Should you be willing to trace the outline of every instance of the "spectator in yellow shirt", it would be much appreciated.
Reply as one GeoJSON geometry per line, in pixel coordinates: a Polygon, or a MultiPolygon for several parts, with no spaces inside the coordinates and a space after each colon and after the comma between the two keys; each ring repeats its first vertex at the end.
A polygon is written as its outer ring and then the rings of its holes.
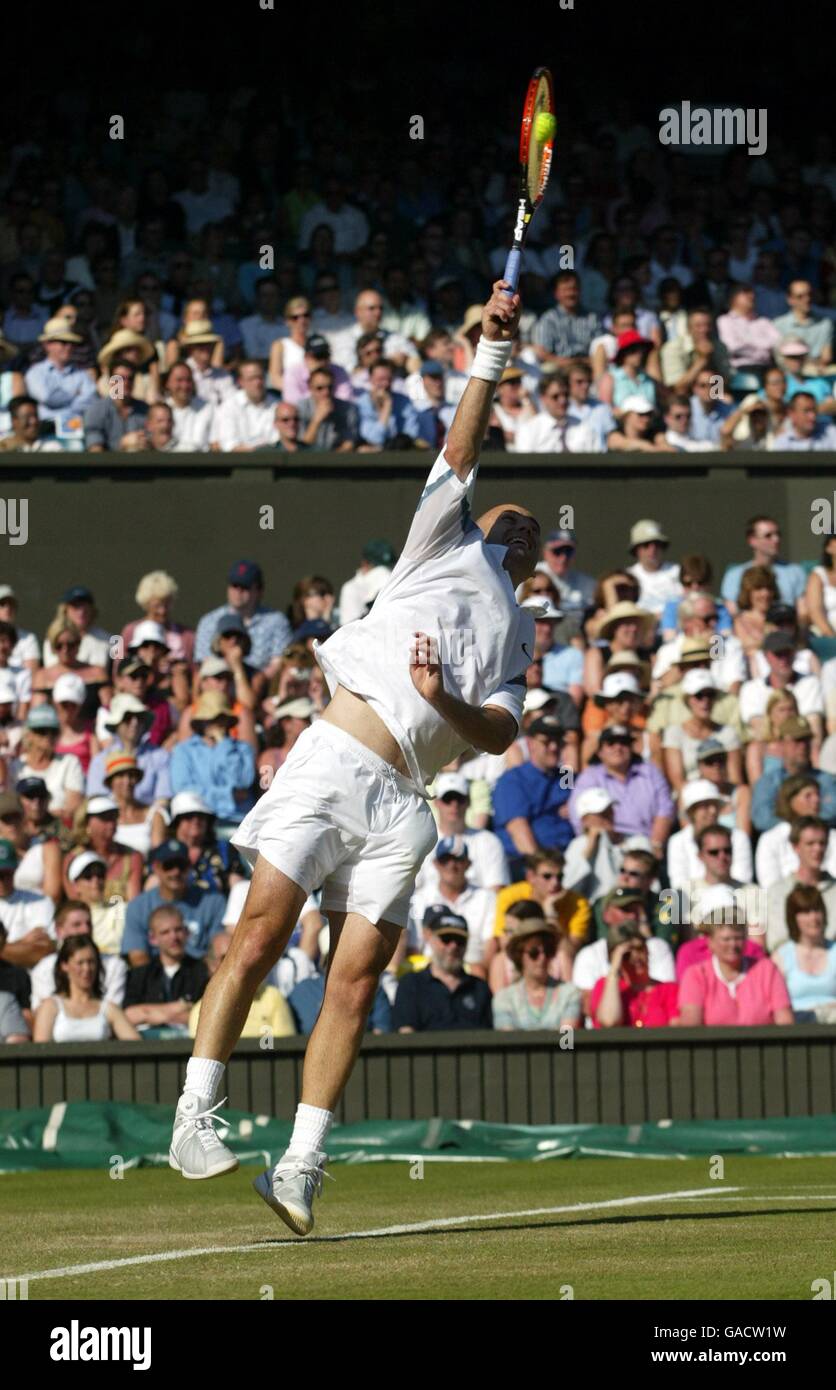
{"type": "Polygon", "coordinates": [[[502,888],[497,896],[494,937],[502,936],[506,912],[513,902],[532,899],[542,907],[546,918],[557,920],[562,934],[568,938],[573,948],[578,949],[587,941],[591,923],[591,910],[589,902],[585,898],[562,886],[564,863],[561,852],[542,850],[525,857],[525,879],[502,888]]]}
{"type": "MultiPolygon", "coordinates": [[[[257,991],[241,1033],[242,1037],[249,1038],[294,1036],[297,1032],[292,1012],[286,1000],[275,986],[262,984],[257,991]]],[[[231,944],[231,933],[221,932],[212,939],[206,958],[210,978],[219,967],[231,944]]],[[[189,1033],[192,1038],[196,1036],[201,1001],[197,1001],[191,1011],[189,1018],[189,1033]]]]}

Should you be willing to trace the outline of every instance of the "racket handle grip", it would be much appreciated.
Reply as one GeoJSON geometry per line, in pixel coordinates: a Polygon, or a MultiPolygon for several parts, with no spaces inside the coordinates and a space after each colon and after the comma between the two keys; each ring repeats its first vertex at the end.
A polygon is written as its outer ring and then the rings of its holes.
{"type": "MultiPolygon", "coordinates": [[[[504,273],[502,278],[512,286],[512,293],[516,292],[518,286],[519,280],[521,260],[521,253],[520,249],[515,247],[509,253],[506,262],[504,273]]],[[[505,290],[504,293],[509,294],[505,290]]]]}

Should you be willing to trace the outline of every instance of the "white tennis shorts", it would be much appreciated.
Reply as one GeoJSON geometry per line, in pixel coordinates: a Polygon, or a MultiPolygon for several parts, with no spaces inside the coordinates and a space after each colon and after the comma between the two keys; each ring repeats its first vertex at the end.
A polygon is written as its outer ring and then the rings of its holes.
{"type": "Polygon", "coordinates": [[[428,806],[409,780],[343,730],[320,719],[303,732],[269,787],[232,837],[232,842],[253,865],[260,854],[309,894],[322,886],[322,911],[356,911],[374,923],[383,920],[405,927],[417,870],[437,841],[436,824],[428,806]]]}

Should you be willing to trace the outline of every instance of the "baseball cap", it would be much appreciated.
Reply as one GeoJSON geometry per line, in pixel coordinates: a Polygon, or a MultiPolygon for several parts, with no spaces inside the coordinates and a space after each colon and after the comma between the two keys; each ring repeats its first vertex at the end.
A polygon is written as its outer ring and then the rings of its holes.
{"type": "Polygon", "coordinates": [[[110,795],[100,795],[92,798],[87,802],[86,811],[85,813],[87,817],[101,815],[106,815],[116,813],[118,814],[119,808],[117,803],[110,795]]]}
{"type": "Polygon", "coordinates": [[[601,732],[599,739],[599,743],[612,743],[621,742],[632,743],[632,737],[631,732],[626,726],[620,725],[610,725],[601,732]]]}
{"type": "Polygon", "coordinates": [[[308,336],[305,343],[305,352],[323,360],[330,356],[330,346],[327,339],[321,334],[314,333],[308,336]]]}
{"type": "Polygon", "coordinates": [[[31,776],[19,780],[16,785],[15,790],[19,796],[24,796],[28,798],[39,798],[48,799],[49,792],[45,782],[42,778],[31,776]]]}
{"type": "Polygon", "coordinates": [[[310,619],[303,622],[292,634],[292,642],[303,641],[313,637],[324,641],[334,633],[335,629],[323,619],[310,619]]]}
{"type": "Polygon", "coordinates": [[[170,805],[170,819],[172,827],[180,816],[195,814],[202,814],[213,817],[215,814],[210,807],[197,793],[190,791],[185,791],[173,796],[170,805]]]}
{"type": "Polygon", "coordinates": [[[447,909],[438,907],[431,907],[425,912],[422,925],[434,933],[449,932],[460,936],[465,939],[470,935],[466,920],[460,915],[447,909]]]}
{"type": "Polygon", "coordinates": [[[52,696],[55,705],[65,702],[74,703],[80,705],[84,703],[86,696],[86,687],[82,678],[77,674],[70,672],[59,677],[53,688],[52,696]]]}
{"type": "Polygon", "coordinates": [[[631,412],[643,414],[652,414],[654,407],[643,397],[637,394],[628,396],[622,403],[621,408],[624,415],[631,412]]]}
{"type": "Polygon", "coordinates": [[[561,721],[553,714],[551,715],[542,715],[532,723],[527,731],[527,736],[546,735],[560,737],[563,732],[561,721]]]}
{"type": "Polygon", "coordinates": [[[577,816],[582,819],[586,814],[602,814],[614,804],[607,792],[601,788],[589,788],[580,794],[577,800],[576,807],[577,816]]]}
{"type": "Polygon", "coordinates": [[[263,574],[260,566],[255,562],[243,559],[236,562],[231,566],[228,576],[228,583],[248,588],[263,584],[263,574]]]}
{"type": "Polygon", "coordinates": [[[617,336],[615,359],[617,363],[622,353],[638,346],[649,349],[653,346],[652,342],[644,338],[642,334],[635,329],[628,329],[617,336]]]}
{"type": "Polygon", "coordinates": [[[636,677],[628,672],[609,674],[605,677],[600,691],[595,697],[595,703],[599,705],[621,697],[627,693],[641,699],[642,693],[636,677]]]}
{"type": "Polygon", "coordinates": [[[106,870],[106,861],[91,851],[85,851],[72,860],[67,870],[67,876],[70,882],[75,882],[81,877],[85,870],[94,865],[99,865],[106,870]]]}
{"type": "Polygon", "coordinates": [[[573,529],[565,528],[558,528],[547,534],[546,541],[547,544],[561,543],[574,546],[576,543],[576,534],[573,529]]]}
{"type": "Polygon", "coordinates": [[[707,758],[721,754],[726,755],[728,751],[718,738],[710,737],[703,740],[697,745],[696,755],[697,763],[707,758]]]}
{"type": "Polygon", "coordinates": [[[441,837],[437,844],[435,852],[435,859],[450,858],[461,860],[470,858],[465,836],[460,835],[441,837]]]}
{"type": "Polygon", "coordinates": [[[801,716],[792,716],[781,724],[779,731],[779,738],[805,739],[813,737],[813,730],[807,719],[801,716]]]}
{"type": "Polygon", "coordinates": [[[277,705],[274,712],[277,718],[290,717],[305,719],[309,719],[315,711],[315,707],[312,701],[305,695],[285,702],[281,705],[277,705]]]}
{"type": "Polygon", "coordinates": [[[94,602],[93,594],[89,588],[83,585],[77,585],[71,587],[62,594],[61,602],[67,604],[75,604],[86,601],[92,603],[94,602]]]}
{"type": "Polygon", "coordinates": [[[512,366],[508,366],[503,370],[499,384],[510,382],[519,381],[523,379],[524,374],[520,368],[512,366]]]}
{"type": "Polygon", "coordinates": [[[450,793],[455,793],[465,798],[469,798],[469,785],[467,779],[462,773],[441,773],[436,780],[435,787],[435,796],[438,800],[450,793]]]}
{"type": "Polygon", "coordinates": [[[4,839],[0,839],[0,872],[5,871],[13,871],[17,866],[19,861],[15,848],[11,841],[4,839]]]}
{"type": "Polygon", "coordinates": [[[11,814],[22,814],[22,805],[16,793],[10,791],[6,791],[0,794],[0,817],[4,817],[11,814]]]}
{"type": "Polygon", "coordinates": [[[564,617],[563,612],[554,605],[550,598],[537,595],[524,599],[519,606],[522,610],[531,611],[536,621],[559,621],[564,617]]]}
{"type": "Polygon", "coordinates": [[[117,675],[135,675],[141,672],[146,672],[150,673],[150,667],[136,655],[123,658],[119,663],[117,667],[117,675]]]}
{"type": "Polygon", "coordinates": [[[626,886],[620,886],[613,889],[605,895],[602,905],[603,910],[612,905],[625,908],[634,904],[644,905],[643,895],[637,890],[626,886]]]}
{"type": "Polygon", "coordinates": [[[104,721],[106,729],[115,730],[125,717],[132,714],[143,716],[149,725],[153,722],[153,715],[151,710],[141,701],[132,695],[121,692],[114,697],[104,721]]]}
{"type": "Polygon", "coordinates": [[[199,669],[199,677],[205,677],[218,676],[224,674],[228,674],[231,669],[226,661],[222,658],[215,656],[210,656],[203,661],[199,669]]]}
{"type": "Polygon", "coordinates": [[[420,371],[421,376],[430,376],[440,378],[444,377],[444,369],[442,364],[438,361],[434,359],[429,359],[422,363],[420,371]]]}
{"type": "Polygon", "coordinates": [[[362,559],[375,566],[381,565],[391,567],[396,563],[397,555],[392,545],[386,539],[372,539],[363,546],[362,559]]]}
{"type": "Polygon", "coordinates": [[[524,701],[523,712],[525,714],[533,713],[542,709],[549,704],[555,701],[556,697],[554,692],[541,688],[535,688],[527,691],[524,701]]]}
{"type": "Polygon", "coordinates": [[[0,670],[0,704],[13,703],[17,701],[17,688],[14,676],[7,668],[0,670]]]}
{"type": "Polygon", "coordinates": [[[700,694],[703,690],[712,690],[716,691],[718,687],[709,670],[701,669],[694,669],[686,672],[682,678],[681,687],[684,696],[700,694]]]}
{"type": "Polygon", "coordinates": [[[761,648],[764,652],[781,653],[795,650],[796,643],[792,635],[782,630],[778,630],[769,633],[764,637],[761,648]]]}
{"type": "Polygon", "coordinates": [[[795,626],[797,622],[797,617],[795,609],[791,605],[777,602],[769,607],[766,616],[767,623],[772,624],[777,627],[787,623],[791,623],[795,626]]]}
{"type": "Polygon", "coordinates": [[[145,643],[154,643],[167,649],[167,641],[165,631],[159,623],[151,620],[146,620],[137,624],[129,645],[129,650],[135,650],[145,643]]]}
{"type": "Polygon", "coordinates": [[[684,810],[689,810],[699,803],[708,801],[727,802],[728,798],[718,791],[717,787],[706,779],[702,778],[697,778],[686,783],[682,792],[681,801],[684,810]]]}
{"type": "Polygon", "coordinates": [[[33,730],[58,730],[60,726],[57,713],[51,705],[40,705],[30,710],[26,722],[26,728],[33,730]]]}
{"type": "Polygon", "coordinates": [[[11,586],[7,584],[0,584],[0,603],[7,599],[16,597],[15,592],[11,586]]]}
{"type": "Polygon", "coordinates": [[[708,887],[701,893],[692,913],[694,923],[703,922],[711,914],[718,911],[726,912],[731,909],[737,915],[740,908],[732,888],[726,884],[715,884],[708,887]]]}
{"type": "Polygon", "coordinates": [[[188,864],[189,860],[188,850],[182,842],[172,838],[163,842],[152,851],[149,857],[149,863],[178,862],[188,864]]]}
{"type": "MultiPolygon", "coordinates": [[[[630,546],[631,550],[640,544],[657,541],[665,545],[669,545],[669,539],[655,520],[643,519],[634,524],[630,533],[630,546]]],[[[621,409],[626,412],[629,404],[625,402],[621,409]]],[[[645,401],[648,410],[653,409],[645,401]]],[[[637,405],[632,409],[638,409],[637,405]]]]}

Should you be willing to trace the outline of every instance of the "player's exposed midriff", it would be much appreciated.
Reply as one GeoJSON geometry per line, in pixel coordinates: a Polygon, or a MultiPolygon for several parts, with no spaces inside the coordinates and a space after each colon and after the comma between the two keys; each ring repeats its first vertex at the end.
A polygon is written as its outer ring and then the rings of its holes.
{"type": "Polygon", "coordinates": [[[346,732],[392,766],[399,772],[408,777],[409,771],[399,744],[379,716],[363,698],[350,691],[339,685],[321,717],[325,721],[332,723],[346,732]]]}

